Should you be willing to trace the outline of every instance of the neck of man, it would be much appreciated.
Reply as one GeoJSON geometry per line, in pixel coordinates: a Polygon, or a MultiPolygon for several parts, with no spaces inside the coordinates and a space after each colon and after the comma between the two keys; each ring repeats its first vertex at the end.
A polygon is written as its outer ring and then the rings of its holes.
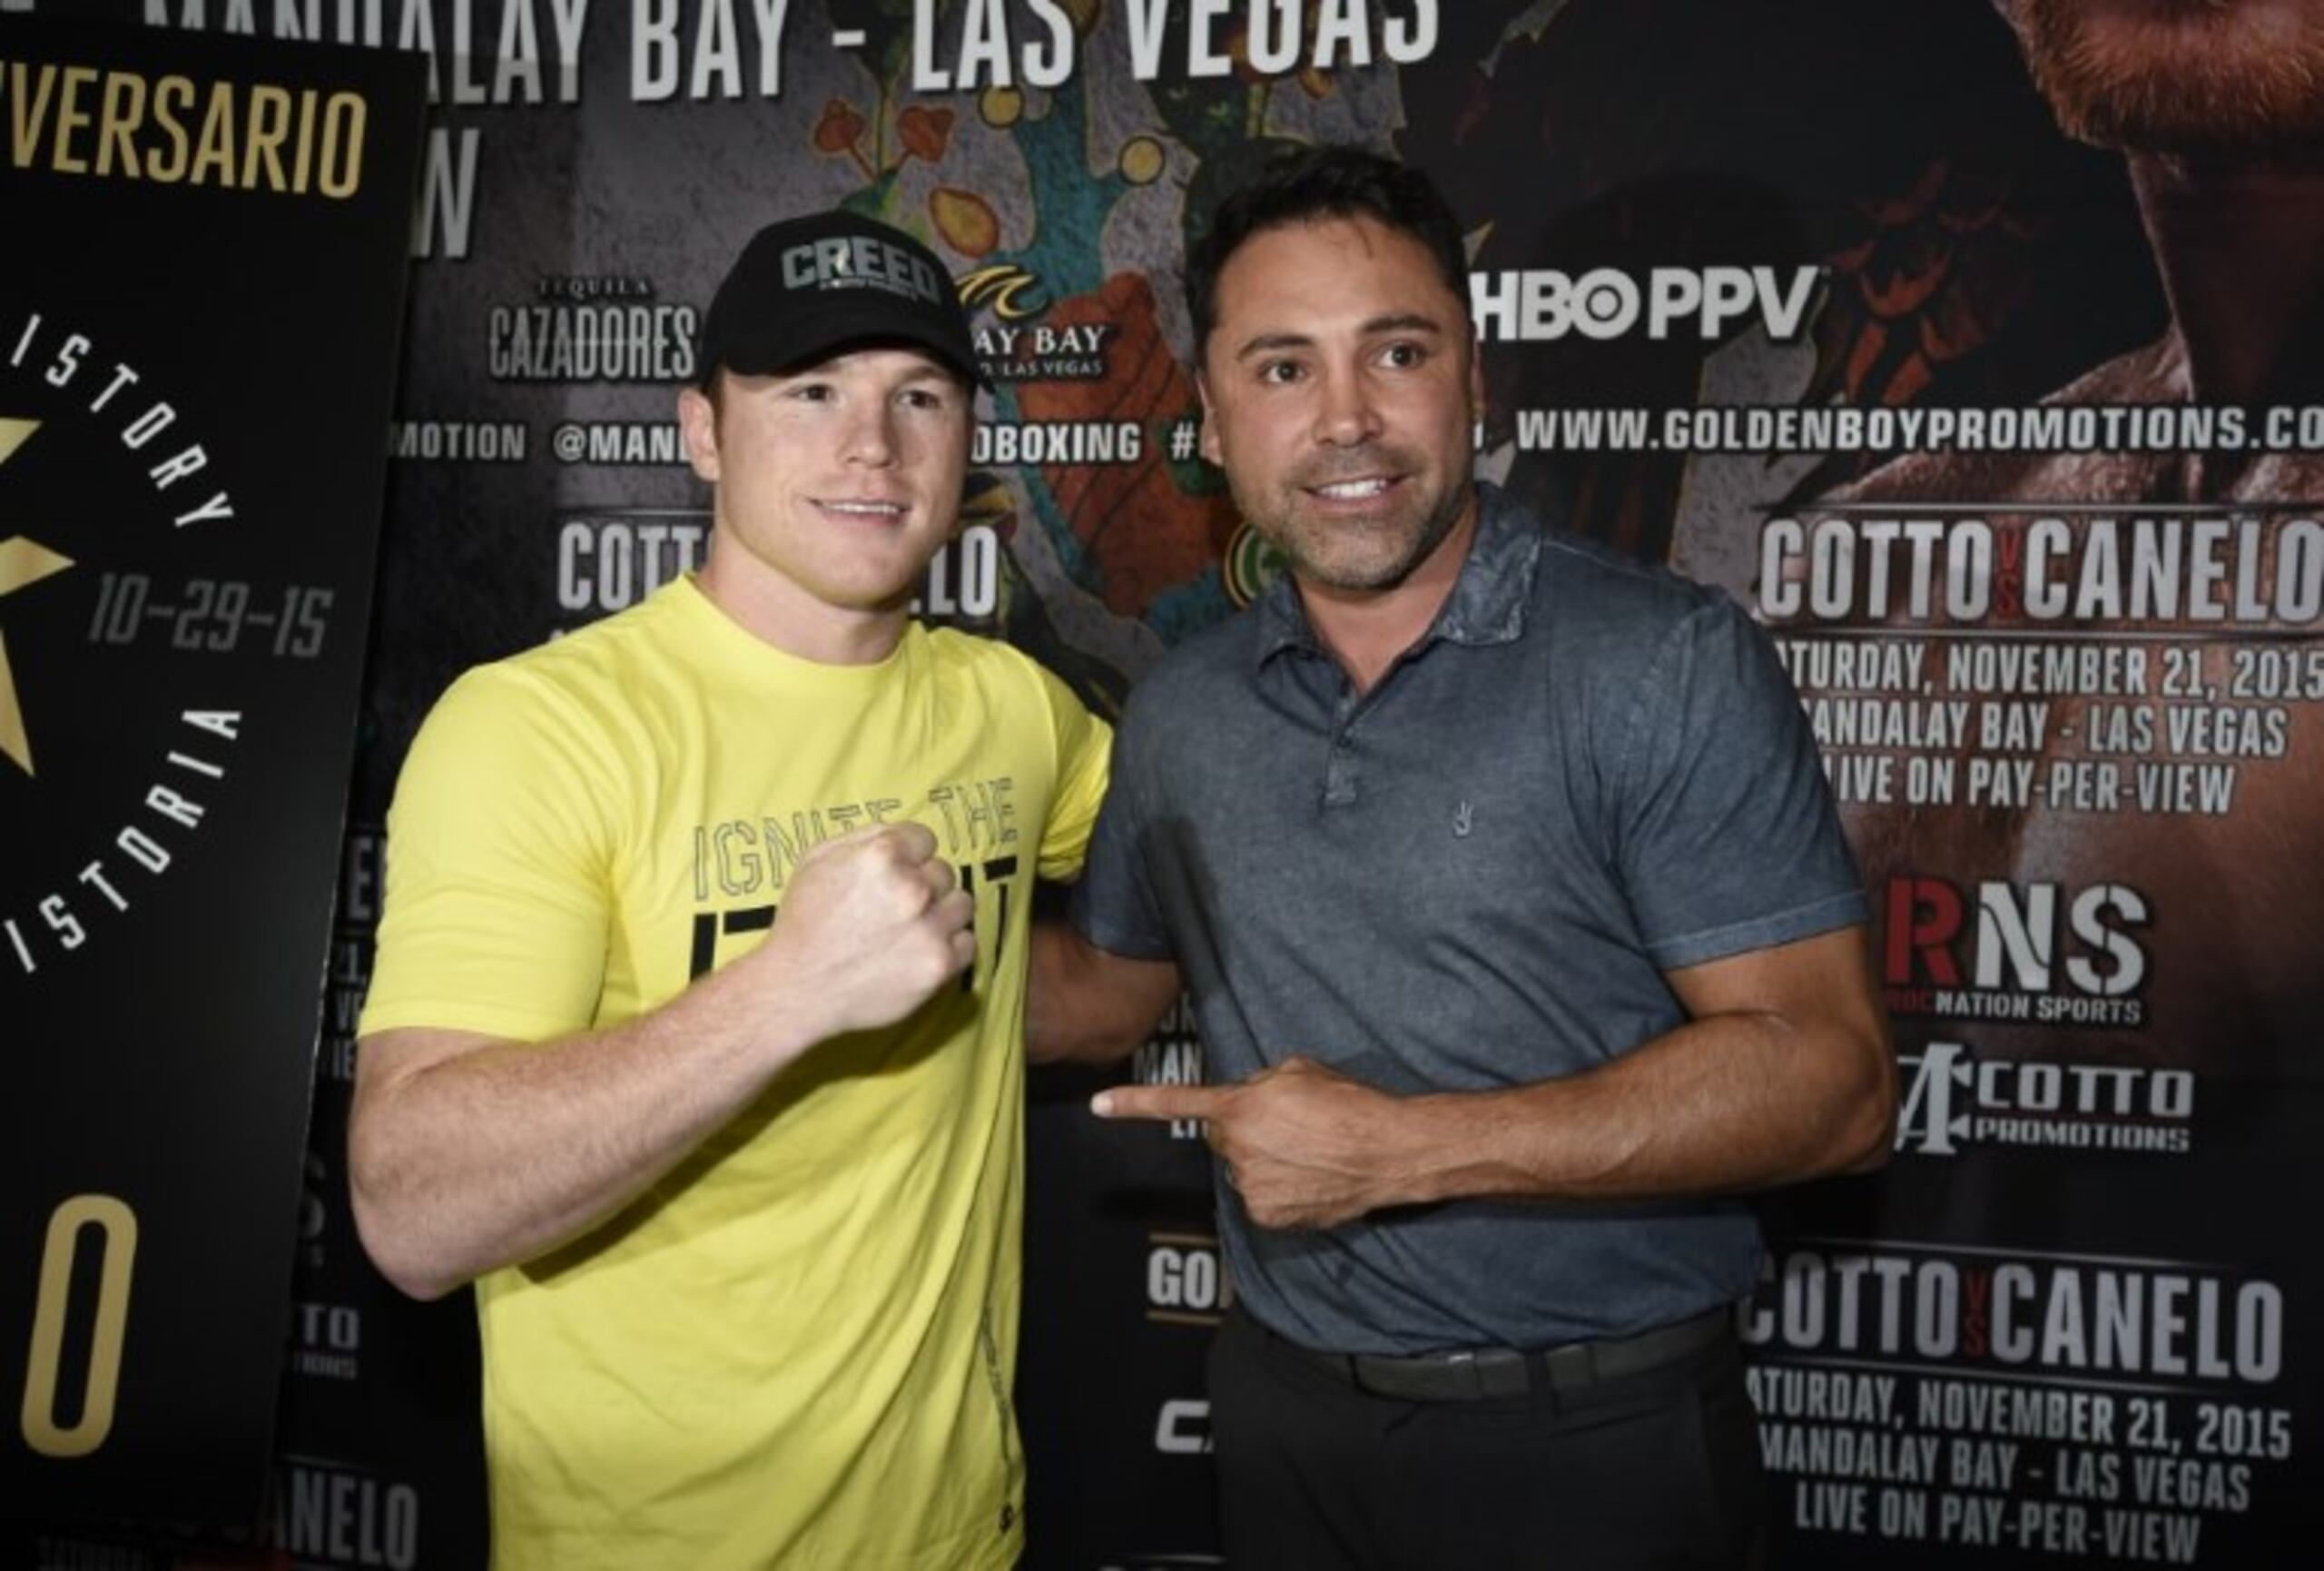
{"type": "Polygon", "coordinates": [[[730,619],[763,642],[787,655],[820,665],[852,666],[876,664],[894,653],[911,620],[908,599],[869,608],[836,607],[818,598],[787,577],[759,562],[739,545],[723,542],[714,533],[708,558],[695,575],[697,586],[730,619]]]}
{"type": "Polygon", "coordinates": [[[2172,331],[2156,394],[2208,402],[2254,404],[2284,400],[2294,392],[2313,392],[2324,339],[2324,163],[2312,157],[2278,162],[2182,158],[2133,153],[2129,169],[2172,313],[2172,331]]]}
{"type": "Polygon", "coordinates": [[[1431,627],[1454,588],[1475,538],[1479,501],[1474,485],[1469,485],[1456,519],[1443,539],[1403,579],[1386,588],[1367,590],[1335,588],[1299,576],[1295,581],[1308,621],[1319,642],[1343,667],[1359,693],[1368,691],[1431,627]]]}

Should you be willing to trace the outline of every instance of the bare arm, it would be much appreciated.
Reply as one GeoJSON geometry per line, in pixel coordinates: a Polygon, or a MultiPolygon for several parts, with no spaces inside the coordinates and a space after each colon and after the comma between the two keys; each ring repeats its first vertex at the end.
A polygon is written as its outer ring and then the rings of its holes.
{"type": "Polygon", "coordinates": [[[1297,1058],[1234,1087],[1124,1087],[1099,1093],[1097,1110],[1111,1117],[1203,1118],[1256,1221],[1276,1227],[1331,1225],[1385,1206],[1471,1197],[1621,1200],[1745,1191],[1882,1163],[1892,1141],[1896,1095],[1893,1055],[1859,926],[1668,973],[1689,1023],[1593,1071],[1502,1091],[1394,1097],[1297,1058]]]}
{"type": "Polygon", "coordinates": [[[1178,969],[1170,963],[1129,959],[1094,946],[1065,923],[1043,922],[1034,924],[1029,963],[1027,1037],[1028,1056],[1035,1062],[1064,1060],[1102,1061],[1127,1055],[1141,1044],[1181,993],[1178,969]]]}
{"type": "Polygon", "coordinates": [[[368,1251],[389,1280],[416,1297],[437,1297],[485,1271],[529,1258],[577,1234],[635,1197],[748,1102],[783,1068],[831,1036],[900,1022],[975,957],[969,904],[922,826],[896,824],[825,842],[802,861],[772,934],[755,949],[655,1011],[620,1025],[537,1045],[461,1032],[419,1029],[382,1032],[361,1041],[348,1134],[355,1220],[368,1251]]]}
{"type": "Polygon", "coordinates": [[[1687,1023],[1591,1072],[1502,1092],[1423,1099],[1410,1131],[1427,1173],[1420,1186],[1439,1195],[1545,1195],[1578,1199],[1621,1199],[1752,1190],[1883,1163],[1892,1141],[1896,1094],[1893,1054],[1859,927],[1669,973],[1669,980],[1691,1017],[1687,1023]]]}

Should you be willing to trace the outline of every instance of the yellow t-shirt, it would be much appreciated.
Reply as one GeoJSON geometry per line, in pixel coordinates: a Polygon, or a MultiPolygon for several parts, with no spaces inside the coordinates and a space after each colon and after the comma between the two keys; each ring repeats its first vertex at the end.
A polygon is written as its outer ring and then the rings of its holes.
{"type": "Polygon", "coordinates": [[[797,856],[818,840],[873,821],[919,820],[975,893],[979,956],[971,973],[898,1028],[822,1043],[636,1202],[561,1250],[478,1281],[496,1566],[527,1567],[960,1568],[1009,1566],[1020,1551],[1023,1467],[1009,1403],[1019,1317],[1025,963],[1032,878],[1076,872],[1106,784],[1109,731],[1039,665],[1004,644],[917,627],[876,667],[825,667],[783,655],[734,624],[687,579],[629,612],[460,679],[430,714],[405,765],[389,819],[387,904],[362,1033],[419,1025],[540,1042],[641,1014],[763,939],[797,856]]]}

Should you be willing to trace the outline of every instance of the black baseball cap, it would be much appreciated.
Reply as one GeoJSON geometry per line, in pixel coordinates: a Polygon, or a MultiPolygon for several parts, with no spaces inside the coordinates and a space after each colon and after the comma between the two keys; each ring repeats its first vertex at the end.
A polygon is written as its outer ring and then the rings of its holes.
{"type": "Polygon", "coordinates": [[[762,228],[747,243],[715,291],[702,327],[697,364],[699,384],[706,388],[720,367],[743,374],[767,374],[800,367],[856,341],[905,342],[926,350],[974,386],[980,379],[968,321],[949,271],[928,247],[901,230],[855,213],[835,211],[784,220],[762,228]]]}

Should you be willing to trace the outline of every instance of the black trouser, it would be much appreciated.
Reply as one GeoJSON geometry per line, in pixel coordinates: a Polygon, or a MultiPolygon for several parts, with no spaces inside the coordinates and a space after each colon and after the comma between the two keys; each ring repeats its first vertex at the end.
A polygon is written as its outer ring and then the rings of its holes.
{"type": "Polygon", "coordinates": [[[1209,1354],[1209,1384],[1225,1551],[1232,1571],[1670,1571],[1759,1566],[1764,1559],[1768,1507],[1739,1351],[1732,1337],[1646,1372],[1499,1398],[1414,1402],[1373,1396],[1314,1366],[1238,1311],[1229,1314],[1209,1354]]]}

